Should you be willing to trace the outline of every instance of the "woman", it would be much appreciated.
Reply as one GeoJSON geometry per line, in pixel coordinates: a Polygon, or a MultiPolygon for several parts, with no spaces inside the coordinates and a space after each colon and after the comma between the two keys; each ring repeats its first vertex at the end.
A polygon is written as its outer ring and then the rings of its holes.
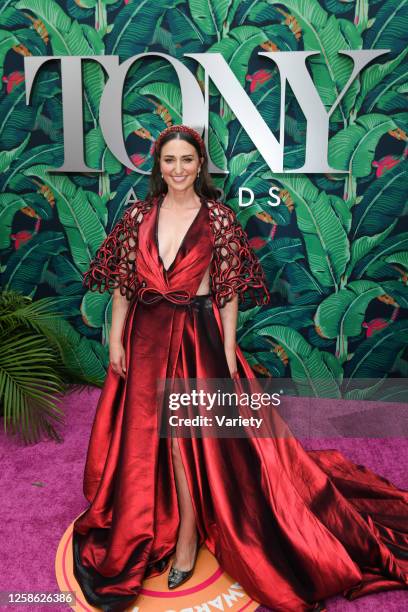
{"type": "Polygon", "coordinates": [[[174,557],[168,576],[168,588],[176,588],[191,576],[199,549],[204,543],[226,572],[240,583],[250,597],[274,610],[289,612],[323,609],[324,598],[341,592],[350,599],[376,591],[408,587],[408,493],[332,450],[306,452],[292,436],[233,438],[159,436],[157,380],[168,379],[225,379],[250,382],[256,390],[256,378],[235,341],[238,301],[261,305],[269,301],[264,274],[234,213],[217,199],[209,177],[204,143],[198,133],[185,125],[165,129],[156,140],[149,197],[130,206],[99,249],[83,281],[87,288],[113,292],[110,363],[91,432],[84,477],[84,493],[91,506],[74,523],[74,573],[88,601],[103,610],[122,610],[134,602],[143,579],[163,572],[174,557]]]}

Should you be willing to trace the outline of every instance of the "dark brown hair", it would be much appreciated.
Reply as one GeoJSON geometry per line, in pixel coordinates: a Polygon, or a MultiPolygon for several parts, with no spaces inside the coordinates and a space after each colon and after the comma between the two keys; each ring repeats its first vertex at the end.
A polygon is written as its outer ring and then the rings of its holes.
{"type": "Polygon", "coordinates": [[[185,132],[171,132],[162,138],[160,143],[159,150],[155,146],[154,155],[154,161],[149,183],[149,190],[147,195],[147,199],[155,197],[167,192],[168,188],[167,184],[161,176],[160,165],[160,153],[163,145],[172,140],[178,138],[186,141],[196,149],[200,160],[203,155],[203,161],[201,164],[199,177],[195,180],[193,185],[196,193],[200,196],[204,196],[211,199],[219,199],[220,195],[220,191],[215,186],[208,171],[208,157],[206,151],[202,154],[200,147],[196,140],[189,134],[185,132]]]}

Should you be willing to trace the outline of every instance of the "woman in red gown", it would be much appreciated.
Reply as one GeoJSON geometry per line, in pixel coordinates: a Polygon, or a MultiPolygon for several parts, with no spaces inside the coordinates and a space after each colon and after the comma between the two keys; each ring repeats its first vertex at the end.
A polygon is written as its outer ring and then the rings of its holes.
{"type": "MultiPolygon", "coordinates": [[[[324,598],[340,593],[349,599],[388,589],[408,588],[408,493],[362,466],[355,465],[336,450],[306,451],[293,436],[230,438],[203,437],[179,438],[159,436],[157,380],[180,378],[246,380],[256,389],[257,380],[235,340],[238,301],[261,305],[270,300],[263,271],[234,212],[219,201],[209,176],[204,142],[197,132],[183,125],[165,129],[156,141],[149,197],[130,206],[98,250],[84,279],[86,287],[114,293],[110,345],[110,363],[95,415],[89,443],[84,476],[84,493],[90,506],[74,523],[73,543],[74,573],[88,602],[105,611],[120,611],[134,603],[144,578],[164,572],[174,556],[171,587],[193,567],[197,552],[204,543],[226,572],[243,587],[250,597],[275,611],[292,612],[323,609],[324,598]]],[[[284,423],[277,415],[275,423],[284,423]]]]}

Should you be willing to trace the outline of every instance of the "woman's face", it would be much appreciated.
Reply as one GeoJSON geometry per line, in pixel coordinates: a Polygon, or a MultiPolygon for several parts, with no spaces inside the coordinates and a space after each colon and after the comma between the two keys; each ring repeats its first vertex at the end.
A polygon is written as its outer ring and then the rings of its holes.
{"type": "Polygon", "coordinates": [[[163,179],[167,184],[170,189],[174,189],[178,191],[183,191],[192,187],[199,171],[203,158],[200,159],[194,146],[181,139],[173,139],[163,145],[161,149],[160,160],[160,170],[163,175],[163,179]]]}

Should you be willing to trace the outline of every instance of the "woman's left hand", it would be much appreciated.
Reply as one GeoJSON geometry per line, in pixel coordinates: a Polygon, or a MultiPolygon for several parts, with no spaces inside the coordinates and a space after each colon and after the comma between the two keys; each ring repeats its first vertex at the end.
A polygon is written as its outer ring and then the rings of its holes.
{"type": "Polygon", "coordinates": [[[225,352],[227,363],[230,373],[231,377],[237,370],[237,360],[236,355],[235,348],[233,349],[225,348],[225,352]]]}

